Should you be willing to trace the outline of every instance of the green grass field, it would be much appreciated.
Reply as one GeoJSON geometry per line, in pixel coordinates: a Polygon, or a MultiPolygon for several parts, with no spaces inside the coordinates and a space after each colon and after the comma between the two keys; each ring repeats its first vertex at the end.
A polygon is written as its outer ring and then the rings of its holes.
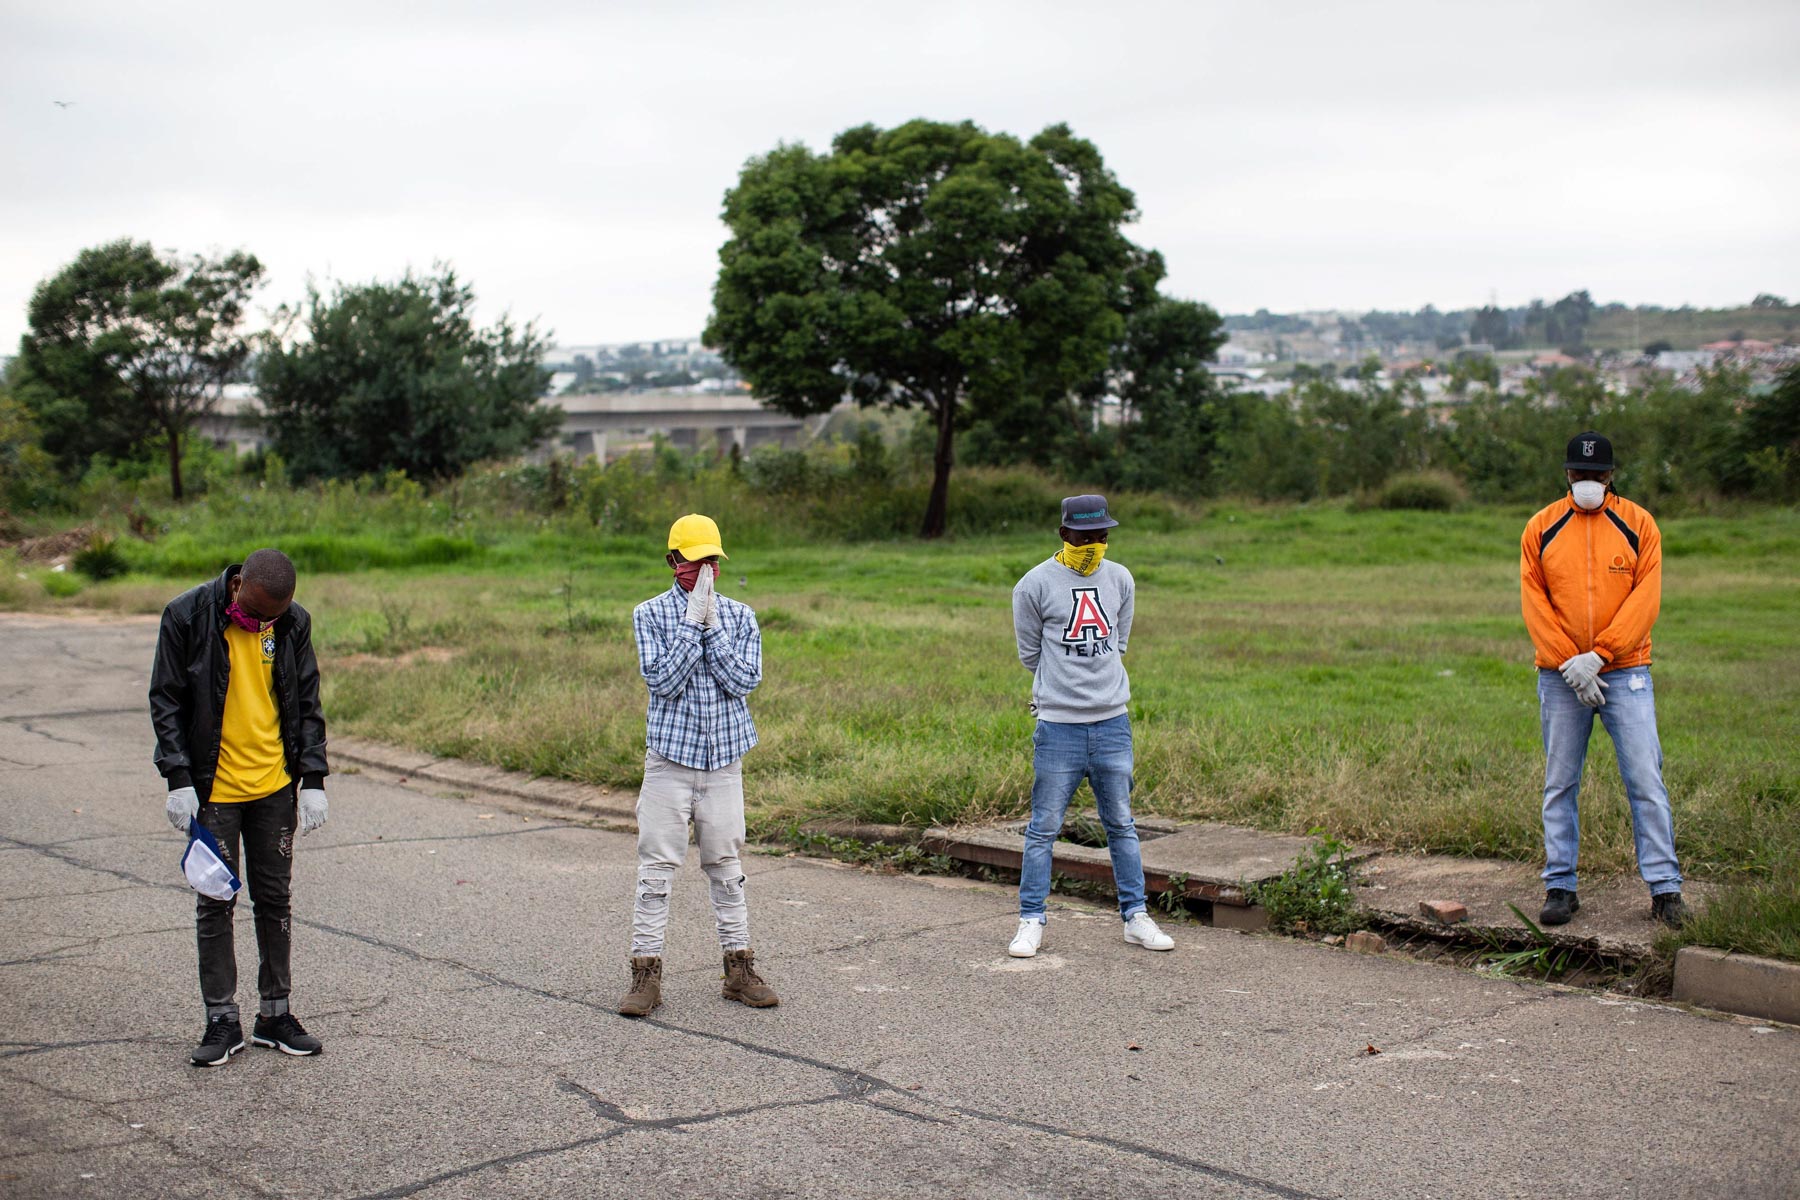
{"type": "MultiPolygon", "coordinates": [[[[1446,515],[1217,505],[1178,529],[1118,529],[1110,554],[1135,572],[1140,596],[1130,655],[1141,811],[1301,832],[1318,825],[1343,838],[1392,847],[1531,860],[1541,857],[1541,761],[1531,649],[1519,616],[1515,555],[1527,507],[1481,509],[1446,515]]],[[[728,562],[721,590],[756,607],[765,633],[766,681],[751,703],[763,740],[745,765],[754,822],[834,814],[917,824],[1023,813],[1030,788],[1028,677],[1013,655],[1008,594],[1017,577],[1056,548],[1054,532],[921,543],[736,545],[724,511],[728,562]]],[[[669,585],[659,540],[518,534],[455,562],[302,575],[300,600],[315,612],[333,729],[548,775],[632,788],[641,774],[644,704],[630,630],[631,606],[669,585]]],[[[1800,512],[1779,510],[1665,521],[1665,598],[1655,637],[1659,718],[1684,870],[1737,885],[1695,934],[1712,943],[1800,959],[1800,512]]],[[[46,593],[43,572],[0,571],[0,607],[80,606],[151,612],[196,578],[134,576],[84,587],[66,575],[46,593]]],[[[1583,868],[1592,873],[1634,869],[1629,817],[1608,740],[1596,734],[1583,799],[1583,868]]]]}

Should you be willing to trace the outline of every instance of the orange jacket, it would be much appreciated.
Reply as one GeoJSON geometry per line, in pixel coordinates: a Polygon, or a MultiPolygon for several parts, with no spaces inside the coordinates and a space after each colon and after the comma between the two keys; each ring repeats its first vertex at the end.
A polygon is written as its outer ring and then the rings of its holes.
{"type": "Polygon", "coordinates": [[[1651,663],[1651,631],[1660,610],[1662,552],[1660,532],[1652,516],[1643,507],[1609,492],[1602,508],[1584,512],[1567,496],[1537,512],[1527,523],[1521,541],[1520,575],[1523,616],[1534,646],[1537,667],[1555,669],[1572,656],[1592,650],[1606,660],[1605,671],[1651,663]]]}

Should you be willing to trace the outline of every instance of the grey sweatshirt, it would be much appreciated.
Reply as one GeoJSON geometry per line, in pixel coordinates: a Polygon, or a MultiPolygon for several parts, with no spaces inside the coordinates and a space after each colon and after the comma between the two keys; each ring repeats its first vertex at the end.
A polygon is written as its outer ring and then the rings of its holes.
{"type": "Polygon", "coordinates": [[[1108,559],[1090,576],[1082,576],[1051,557],[1028,572],[1013,589],[1013,610],[1018,653],[1023,666],[1033,672],[1032,705],[1038,718],[1055,723],[1094,723],[1125,714],[1130,693],[1123,660],[1133,616],[1134,582],[1129,570],[1108,559]]]}

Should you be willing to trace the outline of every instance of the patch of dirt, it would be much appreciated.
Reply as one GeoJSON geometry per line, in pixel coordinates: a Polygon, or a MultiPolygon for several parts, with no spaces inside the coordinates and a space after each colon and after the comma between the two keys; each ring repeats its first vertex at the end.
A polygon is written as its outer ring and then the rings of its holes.
{"type": "Polygon", "coordinates": [[[351,668],[366,667],[410,667],[420,662],[439,664],[450,662],[460,655],[460,651],[447,647],[425,646],[394,656],[384,656],[361,652],[332,657],[332,665],[351,668]]]}
{"type": "Polygon", "coordinates": [[[63,532],[36,538],[23,538],[9,542],[0,541],[0,545],[5,545],[14,550],[22,562],[50,565],[66,562],[87,546],[94,533],[93,528],[83,526],[63,532]]]}

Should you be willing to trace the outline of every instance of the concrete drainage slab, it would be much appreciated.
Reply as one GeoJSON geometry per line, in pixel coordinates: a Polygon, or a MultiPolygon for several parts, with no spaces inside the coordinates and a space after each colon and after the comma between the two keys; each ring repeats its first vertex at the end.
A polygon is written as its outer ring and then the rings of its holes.
{"type": "MultiPolygon", "coordinates": [[[[1142,817],[1136,821],[1148,890],[1154,895],[1179,890],[1183,898],[1211,902],[1216,924],[1239,928],[1261,928],[1265,923],[1244,889],[1281,874],[1315,844],[1315,839],[1263,832],[1217,823],[1178,824],[1142,817]]],[[[969,863],[1018,870],[1023,858],[1025,821],[1014,821],[999,825],[934,827],[922,839],[926,849],[969,863]]],[[[1053,853],[1053,871],[1072,879],[1108,883],[1113,879],[1107,849],[1058,840],[1053,853]]],[[[1074,814],[1064,830],[1099,823],[1096,812],[1074,814]]]]}

